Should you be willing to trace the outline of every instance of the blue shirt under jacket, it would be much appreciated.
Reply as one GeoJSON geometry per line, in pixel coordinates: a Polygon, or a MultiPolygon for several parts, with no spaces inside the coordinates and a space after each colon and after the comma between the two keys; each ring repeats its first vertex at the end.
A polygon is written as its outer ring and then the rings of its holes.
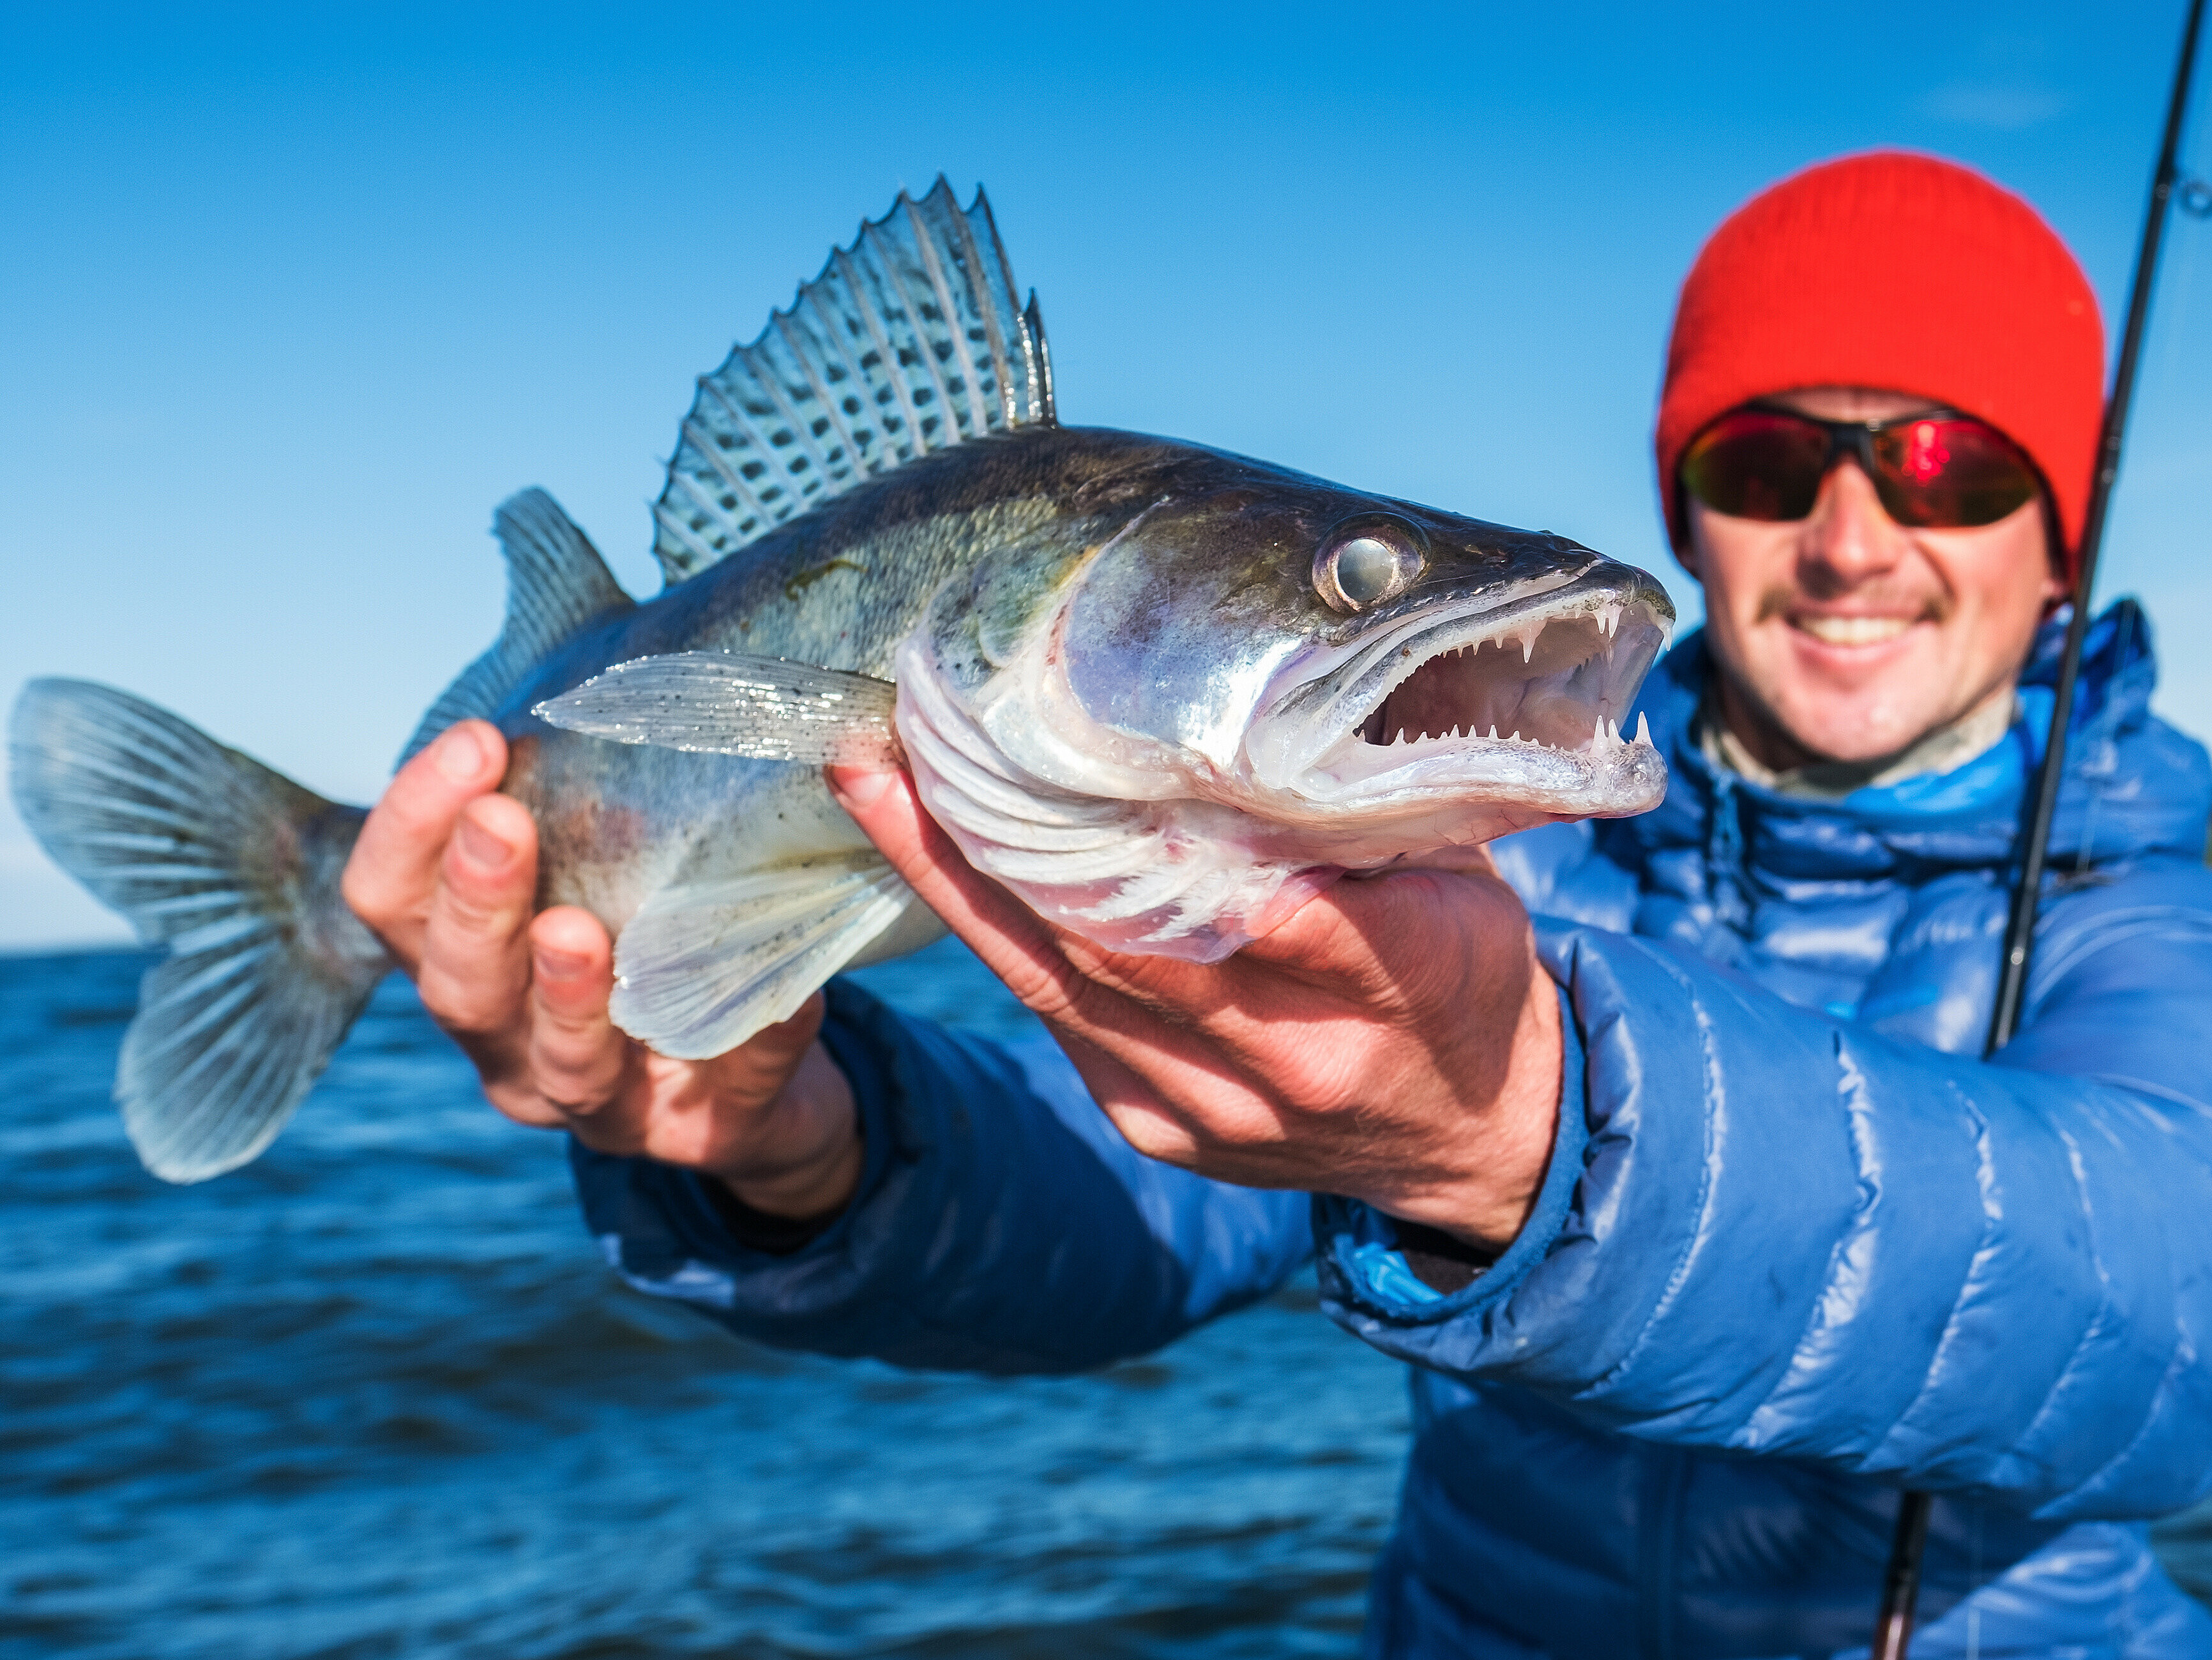
{"type": "Polygon", "coordinates": [[[1694,635],[1662,661],[1642,701],[1674,775],[1665,804],[1640,818],[1537,830],[1499,844],[1571,1018],[1565,1099],[1549,1180],[1530,1224],[1486,1274],[1445,1295],[1413,1272],[1390,1219],[1352,1201],[1236,1189],[1144,1160],[1119,1140],[1054,1050],[982,1043],[902,1017],[848,986],[834,986],[825,1037],[861,1103],[868,1164],[855,1203],[822,1236],[783,1256],[746,1249],[688,1175],[647,1162],[574,1152],[587,1222],[624,1274],[769,1343],[987,1372],[1080,1370],[1146,1350],[1266,1292],[1317,1254],[1325,1305],[1340,1323],[1413,1366],[1417,1431],[1399,1523],[1376,1576],[1366,1651],[1384,1657],[1770,1657],[1863,1654],[1900,1487],[1937,1492],[1916,1656],[2212,1657],[2212,1624],[2148,1555],[2142,1518],[2187,1506],[2212,1487],[2212,885],[2203,858],[2212,778],[2203,750],[2148,714],[2154,670],[2141,614],[2124,602],[2093,629],[2021,1031],[1993,1063],[1981,1061],[2022,792],[2050,708],[2058,630],[2040,640],[2008,739],[1957,770],[1822,803],[1782,796],[1711,767],[1693,738],[1706,661],[1694,635]]]}

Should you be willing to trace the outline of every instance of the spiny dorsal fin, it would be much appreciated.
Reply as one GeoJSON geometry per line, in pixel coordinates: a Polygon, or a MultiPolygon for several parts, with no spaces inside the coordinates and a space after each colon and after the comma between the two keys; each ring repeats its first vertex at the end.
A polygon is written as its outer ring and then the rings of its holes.
{"type": "Polygon", "coordinates": [[[1013,277],[981,188],[964,213],[942,176],[920,202],[903,192],[883,220],[865,223],[851,246],[834,251],[821,271],[750,344],[734,349],[721,367],[702,379],[655,508],[655,552],[672,586],[723,559],[803,511],[919,455],[990,433],[1054,423],[1049,366],[1036,297],[1018,309],[1013,277]]]}
{"type": "Polygon", "coordinates": [[[448,686],[422,720],[398,759],[401,766],[447,727],[462,719],[490,717],[529,671],[582,625],[612,611],[629,609],[635,603],[616,581],[595,547],[546,491],[532,487],[509,498],[495,510],[494,527],[507,566],[507,602],[503,629],[495,642],[448,686]]]}

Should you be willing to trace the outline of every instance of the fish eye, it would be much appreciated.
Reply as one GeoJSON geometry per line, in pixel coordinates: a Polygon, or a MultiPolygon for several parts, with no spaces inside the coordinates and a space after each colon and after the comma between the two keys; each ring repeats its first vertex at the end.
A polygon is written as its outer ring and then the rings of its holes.
{"type": "Polygon", "coordinates": [[[1376,605],[1400,593],[1419,576],[1425,562],[1425,539],[1418,527],[1393,515],[1367,514],[1340,523],[1324,537],[1314,559],[1314,585],[1325,603],[1339,611],[1354,612],[1376,605]]]}

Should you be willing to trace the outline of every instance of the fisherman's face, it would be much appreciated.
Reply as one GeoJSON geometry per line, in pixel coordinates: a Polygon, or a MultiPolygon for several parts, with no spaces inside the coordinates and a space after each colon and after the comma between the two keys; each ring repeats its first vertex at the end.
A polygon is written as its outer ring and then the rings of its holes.
{"type": "MultiPolygon", "coordinates": [[[[2008,696],[2042,617],[2064,593],[2048,546],[2041,496],[1989,526],[1954,529],[1906,528],[1890,518],[1858,464],[1846,459],[1826,475],[1810,516],[1797,522],[1766,522],[1724,515],[1689,496],[1690,568],[1705,589],[1707,642],[1720,672],[1722,710],[1730,727],[1764,763],[1781,769],[1814,761],[1867,762],[1893,756],[1996,696],[2008,696]]],[[[1762,399],[1822,420],[1893,419],[1932,407],[1926,398],[1857,388],[1820,388],[1762,399]]]]}

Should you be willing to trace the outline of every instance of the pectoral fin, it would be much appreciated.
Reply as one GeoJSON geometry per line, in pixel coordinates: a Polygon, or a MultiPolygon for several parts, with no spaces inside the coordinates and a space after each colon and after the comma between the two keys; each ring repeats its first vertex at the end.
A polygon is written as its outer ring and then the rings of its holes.
{"type": "Polygon", "coordinates": [[[681,1059],[704,1059],[725,1053],[766,1027],[792,1017],[812,993],[898,922],[915,899],[911,891],[872,849],[855,849],[736,876],[672,885],[653,895],[624,927],[617,942],[611,1018],[623,1030],[661,1054],[681,1059]]]}
{"type": "Polygon", "coordinates": [[[896,766],[900,753],[892,722],[896,686],[868,676],[754,656],[700,651],[649,657],[616,666],[579,687],[537,706],[532,712],[552,726],[614,741],[768,760],[832,764],[896,766]]]}

